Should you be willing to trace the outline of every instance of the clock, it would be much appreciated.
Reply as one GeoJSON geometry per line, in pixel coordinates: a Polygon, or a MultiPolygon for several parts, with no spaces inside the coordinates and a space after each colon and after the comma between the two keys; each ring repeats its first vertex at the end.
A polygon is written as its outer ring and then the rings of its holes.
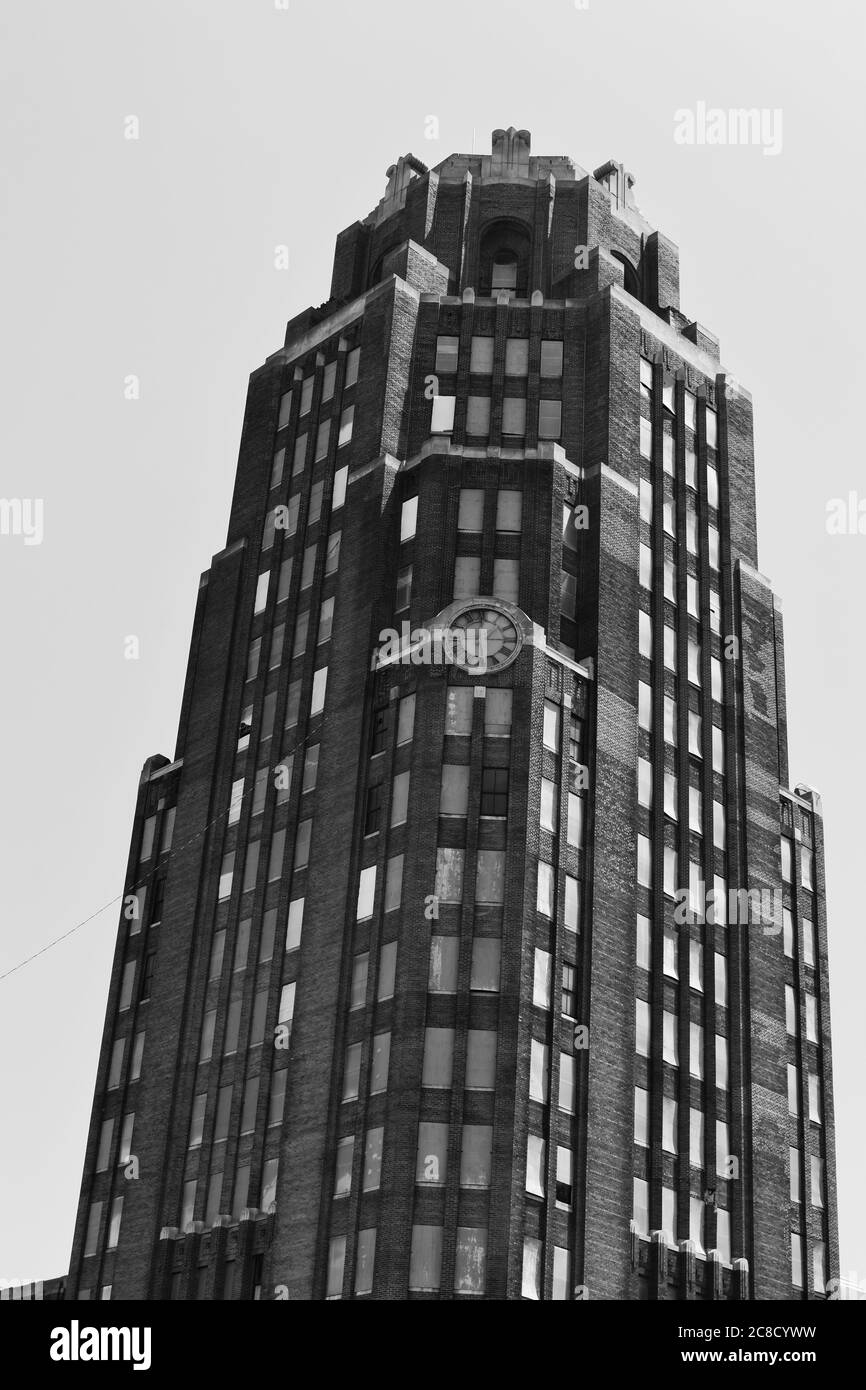
{"type": "Polygon", "coordinates": [[[449,623],[451,633],[458,635],[461,648],[459,656],[455,653],[455,662],[468,671],[480,674],[494,674],[509,666],[518,656],[523,643],[522,635],[512,617],[505,609],[489,602],[464,607],[449,623]]]}

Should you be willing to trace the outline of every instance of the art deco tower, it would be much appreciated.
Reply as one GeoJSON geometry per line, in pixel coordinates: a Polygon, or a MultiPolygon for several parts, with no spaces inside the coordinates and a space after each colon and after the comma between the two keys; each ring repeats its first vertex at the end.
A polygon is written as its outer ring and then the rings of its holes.
{"type": "Polygon", "coordinates": [[[491,155],[453,155],[431,171],[410,155],[393,165],[379,207],[338,237],[330,299],[289,322],[284,346],[251,375],[227,540],[200,584],[175,756],[148,759],[139,791],[69,1279],[69,1296],[168,1299],[764,1299],[821,1297],[838,1269],[821,799],[805,786],[788,791],[781,613],[757,563],[751,398],[721,367],[717,339],[679,310],[677,249],[635,207],[630,174],[613,162],[588,175],[563,156],[532,156],[527,131],[494,131],[491,155]],[[486,638],[487,666],[461,665],[417,636],[423,626],[486,638]],[[380,635],[405,623],[416,636],[385,658],[380,635]]]}

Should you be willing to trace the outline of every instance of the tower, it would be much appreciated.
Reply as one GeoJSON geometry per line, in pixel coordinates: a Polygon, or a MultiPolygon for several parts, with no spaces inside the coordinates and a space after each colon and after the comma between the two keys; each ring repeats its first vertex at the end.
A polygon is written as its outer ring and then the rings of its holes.
{"type": "Polygon", "coordinates": [[[453,155],[431,171],[409,154],[393,165],[378,208],[338,236],[329,300],[289,322],[284,346],[251,375],[227,538],[200,585],[175,756],[148,758],[140,782],[69,1279],[70,1296],[163,1299],[337,1298],[760,1299],[823,1297],[838,1266],[821,801],[809,788],[788,789],[781,613],[757,560],[751,397],[721,366],[717,340],[679,310],[677,250],[636,208],[631,175],[615,162],[587,174],[566,158],[532,156],[528,131],[494,131],[491,155],[453,155]]]}

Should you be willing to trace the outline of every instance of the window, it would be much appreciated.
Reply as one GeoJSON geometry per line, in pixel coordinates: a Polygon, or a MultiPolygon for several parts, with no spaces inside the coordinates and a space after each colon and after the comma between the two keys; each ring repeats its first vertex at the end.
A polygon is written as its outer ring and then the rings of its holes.
{"type": "Polygon", "coordinates": [[[645,682],[639,680],[638,689],[638,722],[640,728],[650,730],[652,722],[652,696],[651,687],[645,682]]]}
{"type": "Polygon", "coordinates": [[[526,400],[518,397],[504,397],[503,402],[502,429],[503,436],[507,436],[523,438],[525,434],[526,400]]]}
{"type": "Polygon", "coordinates": [[[370,1095],[381,1095],[383,1091],[388,1090],[388,1071],[391,1064],[391,1033],[376,1033],[373,1039],[373,1067],[370,1071],[370,1095]]]}
{"type": "Polygon", "coordinates": [[[672,1189],[662,1186],[662,1228],[668,1245],[673,1245],[676,1239],[677,1221],[677,1205],[676,1194],[672,1189]]]}
{"type": "Polygon", "coordinates": [[[559,1109],[566,1113],[573,1114],[575,1110],[576,1065],[574,1055],[560,1052],[559,1061],[560,1062],[558,1103],[559,1109]]]}
{"type": "Polygon", "coordinates": [[[198,1062],[201,1063],[209,1060],[212,1054],[216,1012],[215,1008],[204,1013],[201,1032],[198,1062]]]}
{"type": "Polygon", "coordinates": [[[496,993],[499,989],[501,944],[497,938],[474,938],[472,952],[470,986],[470,990],[474,992],[496,993]]]}
{"type": "MultiPolygon", "coordinates": [[[[116,1197],[113,1201],[111,1206],[108,1233],[106,1245],[107,1250],[116,1249],[119,1241],[123,1204],[123,1197],[116,1197]]],[[[186,1225],[191,1218],[191,1213],[187,1220],[186,1225]]],[[[193,1200],[195,1185],[193,1183],[193,1200]]]]}
{"type": "Polygon", "coordinates": [[[714,961],[715,1002],[720,1007],[727,1007],[728,1002],[726,957],[715,951],[714,961]]]}
{"type": "Polygon", "coordinates": [[[810,1193],[812,1206],[819,1209],[824,1207],[823,1191],[824,1187],[824,1162],[819,1156],[813,1155],[810,1158],[810,1193]]]}
{"type": "Polygon", "coordinates": [[[313,819],[309,818],[298,823],[295,846],[294,863],[294,869],[299,870],[306,867],[309,862],[310,847],[312,824],[313,819]]]}
{"type": "Polygon", "coordinates": [[[786,1030],[789,1036],[796,1036],[797,1032],[797,1012],[796,999],[793,988],[789,985],[785,985],[786,1025],[786,1030]]]}
{"type": "Polygon", "coordinates": [[[339,1140],[337,1146],[334,1194],[335,1198],[347,1197],[351,1189],[351,1177],[354,1148],[354,1135],[339,1140]]]}
{"type": "Polygon", "coordinates": [[[414,1225],[412,1231],[410,1254],[409,1289],[413,1291],[435,1291],[439,1289],[441,1281],[441,1268],[443,1227],[414,1225]]]}
{"type": "Polygon", "coordinates": [[[641,492],[641,521],[645,521],[652,526],[652,483],[645,478],[641,478],[641,485],[639,485],[639,492],[641,492]]]}
{"type": "Polygon", "coordinates": [[[394,997],[395,987],[397,941],[383,944],[380,955],[377,998],[380,1002],[394,997]]]}
{"type": "Polygon", "coordinates": [[[797,1067],[789,1062],[787,1069],[788,1111],[789,1115],[794,1116],[799,1116],[799,1076],[797,1067]]]}
{"type": "Polygon", "coordinates": [[[552,919],[554,910],[554,877],[553,866],[539,860],[537,868],[537,910],[545,916],[552,919]]]}
{"type": "Polygon", "coordinates": [[[652,658],[652,626],[649,613],[645,612],[642,609],[639,613],[639,651],[641,655],[648,658],[652,658]]]}
{"type": "Polygon", "coordinates": [[[666,1009],[663,1013],[663,1060],[673,1066],[679,1066],[677,1029],[678,1021],[677,1016],[666,1009]]]}
{"type": "Polygon", "coordinates": [[[663,929],[663,973],[671,979],[679,979],[678,960],[678,934],[676,928],[665,923],[663,929]]]}
{"type": "Polygon", "coordinates": [[[541,351],[540,374],[542,378],[560,378],[563,373],[563,342],[558,340],[542,340],[541,351]]]}
{"type": "Polygon", "coordinates": [[[728,1049],[727,1040],[724,1036],[715,1035],[716,1085],[718,1089],[727,1090],[728,1086],[728,1049]]]}
{"type": "Polygon", "coordinates": [[[677,1120],[678,1108],[676,1100],[667,1096],[663,1096],[662,1127],[662,1146],[665,1151],[672,1154],[676,1154],[678,1149],[677,1140],[677,1120]]]}
{"type": "Polygon", "coordinates": [[[99,1231],[103,1206],[103,1202],[96,1202],[91,1204],[88,1215],[88,1220],[85,1238],[84,1255],[89,1256],[97,1254],[99,1231]]]}
{"type": "Polygon", "coordinates": [[[356,384],[358,377],[359,370],[360,348],[356,347],[349,351],[346,360],[346,371],[344,381],[344,390],[356,384]]]}
{"type": "Polygon", "coordinates": [[[416,533],[418,506],[418,495],[406,499],[403,503],[401,513],[401,524],[400,539],[402,543],[414,537],[416,533]]]}
{"type": "Polygon", "coordinates": [[[140,988],[139,991],[139,1001],[144,1002],[150,998],[152,986],[156,955],[156,951],[152,950],[147,952],[144,957],[140,988]]]}
{"type": "Polygon", "coordinates": [[[636,932],[636,960],[639,967],[646,970],[651,969],[651,928],[650,919],[644,915],[638,914],[636,932]]]}
{"type": "Polygon", "coordinates": [[[325,568],[324,573],[326,577],[331,575],[337,572],[339,566],[341,543],[341,532],[335,532],[329,537],[326,554],[325,568]]]}
{"type": "Polygon", "coordinates": [[[803,1288],[803,1273],[802,1240],[800,1235],[792,1232],[790,1237],[791,1245],[791,1278],[793,1286],[797,1288],[803,1288]]]}
{"type": "Polygon", "coordinates": [[[334,395],[337,365],[336,361],[324,365],[323,379],[321,401],[324,402],[331,400],[334,395]]]}
{"type": "Polygon", "coordinates": [[[465,532],[480,532],[483,528],[484,494],[483,489],[470,489],[462,488],[459,493],[458,530],[465,532]]]}
{"type": "Polygon", "coordinates": [[[640,585],[648,590],[652,589],[652,552],[649,546],[639,543],[639,581],[640,585]]]}
{"type": "Polygon", "coordinates": [[[425,1032],[425,1042],[422,1069],[422,1086],[439,1089],[447,1089],[451,1087],[453,1067],[454,1029],[426,1027],[425,1032]]]}
{"type": "Polygon", "coordinates": [[[102,1123],[95,1170],[98,1173],[107,1171],[109,1163],[110,1151],[114,1127],[114,1119],[108,1119],[102,1123]]]}
{"type": "Polygon", "coordinates": [[[697,756],[702,756],[702,720],[700,715],[695,712],[690,710],[688,715],[689,729],[689,737],[688,750],[690,754],[697,756]]]}
{"type": "Polygon", "coordinates": [[[534,958],[533,1004],[548,1011],[551,1003],[551,992],[552,958],[549,952],[535,948],[534,958]]]}
{"type": "Polygon", "coordinates": [[[529,338],[508,338],[506,341],[505,376],[525,377],[528,373],[529,355],[529,338]]]}
{"type": "Polygon", "coordinates": [[[576,970],[573,964],[563,963],[562,970],[561,1003],[561,1010],[563,1015],[569,1018],[575,1018],[576,996],[576,970]]]}
{"type": "Polygon", "coordinates": [[[494,341],[493,337],[473,336],[471,342],[470,373],[484,375],[492,374],[493,368],[493,353],[494,341]]]}
{"type": "Polygon", "coordinates": [[[650,461],[652,457],[652,425],[650,420],[645,417],[640,417],[639,432],[640,457],[650,461]]]}
{"type": "Polygon", "coordinates": [[[633,1178],[633,1219],[639,1234],[648,1235],[649,1231],[649,1199],[648,1184],[644,1179],[633,1178]]]}
{"type": "Polygon", "coordinates": [[[561,425],[562,403],[558,400],[550,400],[542,399],[539,403],[538,435],[540,439],[558,440],[561,435],[561,425]]]}
{"type": "Polygon", "coordinates": [[[480,557],[458,556],[455,561],[453,597],[456,599],[470,597],[479,594],[480,582],[481,562],[480,557]]]}
{"type": "MultiPolygon", "coordinates": [[[[331,420],[329,418],[321,423],[318,427],[315,447],[314,462],[319,462],[326,458],[327,454],[330,435],[331,420]]],[[[318,518],[308,517],[309,522],[318,518]]]]}
{"type": "Polygon", "coordinates": [[[473,702],[473,692],[471,687],[450,687],[447,694],[445,724],[445,735],[470,735],[472,728],[473,702]]]}
{"type": "Polygon", "coordinates": [[[808,1085],[809,1117],[810,1121],[818,1124],[822,1123],[821,1089],[819,1076],[811,1071],[808,1074],[808,1085]]]}
{"type": "Polygon", "coordinates": [[[799,1202],[799,1149],[788,1147],[788,1180],[790,1180],[790,1189],[788,1192],[792,1202],[799,1202]]]}
{"type": "Polygon", "coordinates": [[[470,395],[467,400],[467,407],[465,431],[467,436],[485,438],[489,435],[490,429],[491,401],[489,396],[470,395]]]}
{"type": "Polygon", "coordinates": [[[434,891],[440,902],[461,903],[463,895],[463,881],[465,853],[462,849],[443,848],[439,847],[437,852],[436,877],[434,891]]]}
{"type": "Polygon", "coordinates": [[[361,870],[359,882],[356,917],[358,921],[365,920],[373,915],[373,910],[376,882],[376,864],[361,870]]]}
{"type": "Polygon", "coordinates": [[[547,1104],[549,1081],[549,1049],[547,1045],[533,1038],[531,1042],[529,1098],[543,1104],[547,1104]]]}
{"type": "Polygon", "coordinates": [[[651,844],[648,837],[638,834],[637,841],[637,880],[640,885],[648,888],[652,887],[652,863],[651,844]]]}
{"type": "Polygon", "coordinates": [[[690,1108],[689,1116],[690,1120],[690,1135],[689,1142],[690,1164],[697,1168],[703,1168],[704,1126],[704,1116],[702,1110],[690,1108]]]}
{"type": "Polygon", "coordinates": [[[278,420],[277,427],[278,431],[286,426],[289,421],[292,398],[292,393],[291,389],[282,394],[280,399],[278,420]]]}
{"type": "Polygon", "coordinates": [[[431,421],[431,434],[449,434],[453,432],[456,401],[456,396],[437,395],[433,397],[431,421]]]}
{"type": "Polygon", "coordinates": [[[447,1162],[449,1125],[444,1123],[428,1122],[421,1122],[418,1127],[415,1180],[418,1185],[444,1185],[447,1177],[447,1162]]]}
{"type": "Polygon", "coordinates": [[[436,347],[435,372],[445,374],[457,373],[458,365],[459,337],[454,336],[437,336],[436,347]]]}
{"type": "Polygon", "coordinates": [[[530,1134],[527,1140],[527,1149],[525,1183],[525,1189],[528,1194],[541,1197],[545,1196],[545,1142],[541,1137],[530,1134]]]}
{"type": "Polygon", "coordinates": [[[347,1047],[344,1071],[342,1101],[344,1102],[357,1099],[359,1094],[360,1067],[362,1044],[351,1044],[347,1047]]]}
{"type": "Polygon", "coordinates": [[[386,876],[384,898],[384,911],[388,912],[399,908],[401,904],[404,855],[389,857],[386,867],[386,876]]]}
{"type": "Polygon", "coordinates": [[[650,762],[639,756],[638,763],[638,799],[640,805],[649,809],[652,805],[652,768],[650,762]]]}
{"type": "Polygon", "coordinates": [[[136,964],[136,960],[126,962],[123,971],[118,1009],[121,1013],[131,1006],[136,964]]]}
{"type": "Polygon", "coordinates": [[[270,571],[264,571],[258,576],[254,607],[254,616],[264,611],[267,602],[268,588],[270,576],[270,571]]]}
{"type": "Polygon", "coordinates": [[[326,1299],[341,1299],[344,1273],[346,1246],[346,1235],[331,1238],[329,1246],[328,1269],[326,1291],[326,1299]]]}
{"type": "Polygon", "coordinates": [[[580,884],[576,878],[571,877],[571,874],[566,874],[566,905],[564,905],[564,925],[570,931],[580,931],[580,884]]]}
{"type": "Polygon", "coordinates": [[[431,942],[428,981],[428,988],[431,993],[444,994],[455,994],[457,990],[459,951],[460,942],[458,937],[448,937],[440,935],[432,935],[431,942]]]}
{"type": "Polygon", "coordinates": [[[413,576],[413,568],[411,565],[403,568],[398,572],[395,606],[395,612],[400,612],[410,607],[413,576]]]}
{"type": "Polygon", "coordinates": [[[649,1147],[649,1093],[645,1088],[635,1087],[634,1092],[634,1142],[642,1147],[649,1147]]]}
{"type": "Polygon", "coordinates": [[[368,1130],[364,1156],[363,1192],[379,1190],[381,1175],[384,1130],[381,1126],[368,1130]]]}
{"type": "Polygon", "coordinates": [[[300,898],[290,902],[287,921],[286,952],[297,949],[300,944],[305,898],[300,898]]]}
{"type": "Polygon", "coordinates": [[[341,414],[340,419],[338,441],[338,448],[342,448],[352,440],[355,408],[354,403],[344,408],[341,414]]]}
{"type": "Polygon", "coordinates": [[[499,689],[487,687],[487,699],[484,702],[484,732],[486,737],[509,737],[511,732],[512,712],[512,691],[508,689],[499,689]]]}
{"type": "Polygon", "coordinates": [[[310,710],[311,717],[321,713],[324,707],[328,673],[328,667],[319,669],[314,673],[310,710]]]}
{"type": "MultiPolygon", "coordinates": [[[[296,440],[293,451],[293,460],[292,477],[295,477],[304,471],[306,456],[307,438],[307,434],[301,434],[296,440]]],[[[289,534],[294,534],[294,530],[290,529],[289,534]]],[[[297,500],[299,506],[299,496],[297,500]]]]}
{"type": "Polygon", "coordinates": [[[332,513],[340,509],[345,504],[348,476],[348,466],[346,465],[337,470],[334,476],[334,481],[331,502],[331,511],[332,513]]]}
{"type": "Polygon", "coordinates": [[[469,788],[469,765],[443,764],[441,774],[441,784],[439,814],[462,817],[467,816],[469,788]]]}
{"type": "Polygon", "coordinates": [[[469,1028],[467,1035],[467,1048],[465,1085],[467,1090],[492,1090],[494,1085],[495,1064],[498,1034],[494,1031],[469,1028]]]}
{"type": "MultiPolygon", "coordinates": [[[[464,1124],[462,1130],[462,1140],[459,1183],[461,1188],[485,1189],[490,1187],[491,1177],[492,1126],[464,1124]]],[[[437,1126],[447,1132],[448,1126],[437,1126]]]]}
{"type": "Polygon", "coordinates": [[[522,1281],[521,1294],[523,1298],[537,1301],[541,1299],[541,1289],[543,1269],[542,1264],[542,1244],[539,1239],[532,1237],[525,1237],[523,1248],[522,1281]]]}

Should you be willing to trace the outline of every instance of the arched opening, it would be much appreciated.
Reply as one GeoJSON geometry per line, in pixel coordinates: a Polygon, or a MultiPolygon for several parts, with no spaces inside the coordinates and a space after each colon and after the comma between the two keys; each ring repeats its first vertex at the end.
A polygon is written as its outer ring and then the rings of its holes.
{"type": "Polygon", "coordinates": [[[494,222],[484,233],[481,242],[479,272],[479,292],[486,297],[504,292],[522,298],[528,296],[528,284],[530,268],[531,242],[529,231],[522,224],[508,220],[494,222]]]}
{"type": "Polygon", "coordinates": [[[625,255],[617,250],[611,249],[611,256],[621,263],[624,269],[624,288],[626,292],[642,302],[643,298],[641,278],[638,271],[625,255]]]}

